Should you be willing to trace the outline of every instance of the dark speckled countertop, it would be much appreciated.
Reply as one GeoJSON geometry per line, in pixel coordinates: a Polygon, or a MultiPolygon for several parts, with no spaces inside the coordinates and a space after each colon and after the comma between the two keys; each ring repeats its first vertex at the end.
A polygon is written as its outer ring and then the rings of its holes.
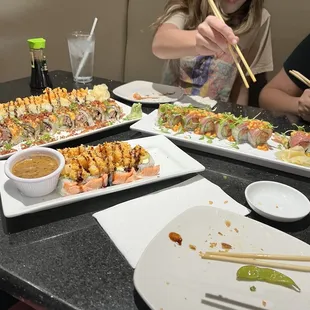
{"type": "MultiPolygon", "coordinates": [[[[92,216],[94,212],[104,209],[121,202],[141,196],[180,182],[190,177],[188,176],[106,196],[104,201],[101,197],[82,202],[12,219],[6,219],[1,215],[0,246],[0,288],[17,298],[29,300],[48,309],[114,310],[135,309],[148,309],[134,289],[133,280],[133,270],[92,216]]],[[[190,155],[207,167],[202,175],[219,186],[238,202],[245,205],[244,189],[252,182],[260,180],[278,181],[297,188],[310,199],[309,179],[296,176],[242,162],[183,148],[190,155]]],[[[288,233],[310,244],[310,216],[296,223],[288,224],[273,223],[253,213],[251,217],[288,233]]],[[[0,103],[16,98],[29,95],[28,78],[0,84],[0,103]]],[[[76,145],[82,143],[97,143],[109,140],[122,140],[143,137],[140,133],[129,131],[129,127],[81,140],[77,140],[66,145],[76,145]]],[[[280,130],[288,128],[297,120],[283,116],[276,116],[263,111],[259,117],[272,121],[280,130]]],[[[69,89],[75,86],[69,73],[61,71],[56,71],[51,73],[55,86],[63,86],[69,89]]],[[[241,108],[231,105],[220,104],[217,111],[230,111],[251,116],[258,114],[260,110],[253,108],[241,108]]],[[[121,83],[95,78],[93,84],[106,83],[111,90],[121,83]]],[[[151,112],[153,108],[146,108],[145,113],[151,112]]]]}

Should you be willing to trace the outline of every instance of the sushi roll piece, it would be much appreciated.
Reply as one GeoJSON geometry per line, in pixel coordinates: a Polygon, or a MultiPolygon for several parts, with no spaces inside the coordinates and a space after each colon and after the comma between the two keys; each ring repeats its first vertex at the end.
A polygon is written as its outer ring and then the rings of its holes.
{"type": "Polygon", "coordinates": [[[53,112],[53,107],[49,101],[48,95],[46,94],[44,94],[40,96],[36,96],[35,99],[36,104],[40,106],[40,112],[49,112],[49,113],[53,112]]]}
{"type": "Polygon", "coordinates": [[[249,130],[248,125],[249,124],[248,120],[244,120],[240,119],[233,124],[232,133],[232,135],[235,141],[235,142],[239,144],[248,142],[248,134],[249,130]]]}
{"type": "Polygon", "coordinates": [[[41,121],[41,133],[44,134],[54,134],[58,129],[58,120],[57,116],[53,113],[44,113],[39,116],[41,121]]]}
{"type": "Polygon", "coordinates": [[[10,129],[3,125],[0,125],[0,147],[4,146],[6,144],[10,144],[12,140],[12,135],[10,129]]]}
{"type": "Polygon", "coordinates": [[[207,115],[201,118],[200,122],[200,126],[199,133],[205,135],[203,134],[210,133],[211,133],[215,132],[215,121],[216,119],[213,113],[208,113],[207,115]]]}
{"type": "Polygon", "coordinates": [[[7,118],[4,124],[10,132],[11,138],[11,139],[10,143],[14,145],[21,143],[25,136],[24,130],[19,124],[19,123],[18,119],[11,119],[7,118]]]}
{"type": "Polygon", "coordinates": [[[249,128],[248,135],[248,140],[251,145],[256,148],[261,145],[268,143],[266,142],[271,138],[273,131],[272,127],[273,128],[271,124],[267,122],[258,120],[250,120],[248,126],[248,130],[249,128]]]}
{"type": "Polygon", "coordinates": [[[222,140],[223,139],[229,138],[232,134],[232,129],[234,121],[234,116],[230,114],[219,114],[217,115],[217,119],[215,122],[215,132],[217,137],[222,140]]]}
{"type": "Polygon", "coordinates": [[[199,127],[200,123],[200,119],[201,115],[197,112],[195,111],[191,111],[186,115],[184,119],[184,123],[183,127],[184,131],[193,131],[199,127]]]}
{"type": "Polygon", "coordinates": [[[75,113],[68,109],[64,108],[57,110],[58,114],[57,115],[57,125],[58,129],[63,130],[69,129],[73,129],[75,126],[75,121],[76,117],[75,113]]]}
{"type": "Polygon", "coordinates": [[[310,133],[308,133],[304,131],[298,130],[299,131],[295,131],[291,132],[291,133],[289,141],[289,145],[291,148],[296,146],[300,146],[304,148],[305,152],[310,153],[310,133]]]}
{"type": "Polygon", "coordinates": [[[40,106],[36,104],[34,95],[29,97],[22,98],[26,106],[27,110],[30,114],[39,114],[40,112],[40,106]]]}
{"type": "Polygon", "coordinates": [[[92,117],[94,121],[101,122],[105,120],[105,113],[107,109],[106,105],[104,103],[97,101],[93,101],[86,106],[90,107],[87,109],[90,111],[91,117],[92,117]]]}
{"type": "Polygon", "coordinates": [[[76,128],[84,128],[89,126],[93,126],[95,124],[91,116],[89,111],[85,108],[80,107],[78,111],[77,112],[76,116],[75,121],[76,128]]]}
{"type": "Polygon", "coordinates": [[[8,104],[8,110],[10,119],[11,118],[17,118],[17,107],[14,101],[10,101],[8,104]]]}
{"type": "Polygon", "coordinates": [[[20,125],[24,130],[24,136],[31,139],[35,139],[40,135],[41,131],[41,123],[37,115],[35,115],[27,114],[18,119],[20,120],[20,125]]]}
{"type": "Polygon", "coordinates": [[[60,102],[57,95],[54,92],[51,88],[47,88],[44,92],[44,94],[46,94],[52,107],[53,111],[56,111],[59,107],[60,109],[60,102]]]}
{"type": "Polygon", "coordinates": [[[105,101],[106,107],[105,116],[105,120],[108,121],[118,121],[124,115],[122,109],[114,100],[110,99],[110,100],[105,101]]]}

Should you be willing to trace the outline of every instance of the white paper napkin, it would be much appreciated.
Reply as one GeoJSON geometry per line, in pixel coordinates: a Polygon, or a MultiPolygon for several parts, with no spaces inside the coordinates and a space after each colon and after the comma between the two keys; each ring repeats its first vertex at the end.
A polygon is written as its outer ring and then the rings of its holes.
{"type": "Polygon", "coordinates": [[[229,196],[219,187],[201,176],[197,176],[175,186],[132,200],[125,202],[105,210],[98,212],[93,215],[131,265],[134,268],[148,244],[169,222],[189,208],[202,205],[221,208],[246,216],[251,211],[238,203],[229,196]]]}

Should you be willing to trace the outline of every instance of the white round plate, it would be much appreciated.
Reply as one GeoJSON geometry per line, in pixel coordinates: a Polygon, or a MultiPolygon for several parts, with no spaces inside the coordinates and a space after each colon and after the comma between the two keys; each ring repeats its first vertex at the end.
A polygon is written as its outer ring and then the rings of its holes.
{"type": "Polygon", "coordinates": [[[152,104],[167,103],[174,102],[180,99],[184,94],[183,90],[178,87],[160,84],[152,83],[154,82],[140,81],[135,81],[128,83],[118,87],[113,90],[113,93],[117,96],[128,101],[137,102],[145,104],[152,104]],[[144,99],[136,99],[134,96],[135,93],[139,94],[144,99]]]}
{"type": "Polygon", "coordinates": [[[280,183],[268,181],[261,181],[250,184],[245,191],[246,200],[252,209],[263,217],[276,221],[283,222],[292,222],[300,220],[309,214],[310,210],[310,203],[306,196],[297,190],[289,186],[280,183]]]}

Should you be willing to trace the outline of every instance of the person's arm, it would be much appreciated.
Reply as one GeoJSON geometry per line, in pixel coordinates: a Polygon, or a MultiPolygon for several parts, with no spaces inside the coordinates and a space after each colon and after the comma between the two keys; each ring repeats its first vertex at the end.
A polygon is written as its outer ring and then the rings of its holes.
{"type": "Polygon", "coordinates": [[[201,55],[206,56],[217,55],[223,53],[228,53],[227,43],[231,44],[235,44],[238,42],[239,38],[234,35],[233,30],[215,16],[208,16],[205,21],[198,26],[196,30],[183,30],[184,26],[184,15],[182,21],[182,13],[174,17],[170,23],[170,20],[160,26],[154,37],[152,47],[153,54],[159,58],[164,59],[177,59],[188,56],[194,56],[201,55]]]}
{"type": "Polygon", "coordinates": [[[198,55],[196,51],[196,37],[197,31],[195,30],[188,31],[179,29],[176,25],[168,23],[161,25],[156,34],[153,41],[152,47],[152,51],[155,56],[161,59],[178,59],[187,56],[194,56],[198,55]]]}
{"type": "Polygon", "coordinates": [[[261,107],[268,110],[272,110],[281,112],[290,113],[297,115],[299,114],[298,109],[300,97],[303,93],[301,89],[297,87],[295,83],[288,77],[283,67],[282,70],[265,86],[260,95],[259,102],[261,107]]]}

